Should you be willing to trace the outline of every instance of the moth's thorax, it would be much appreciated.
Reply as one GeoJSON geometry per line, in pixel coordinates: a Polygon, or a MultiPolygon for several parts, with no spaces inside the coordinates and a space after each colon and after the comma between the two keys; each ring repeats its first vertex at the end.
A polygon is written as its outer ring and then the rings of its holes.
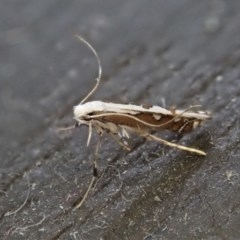
{"type": "Polygon", "coordinates": [[[80,104],[76,106],[74,106],[74,115],[76,119],[80,119],[94,112],[104,111],[104,103],[100,101],[90,101],[92,102],[83,103],[85,104],[80,104]]]}

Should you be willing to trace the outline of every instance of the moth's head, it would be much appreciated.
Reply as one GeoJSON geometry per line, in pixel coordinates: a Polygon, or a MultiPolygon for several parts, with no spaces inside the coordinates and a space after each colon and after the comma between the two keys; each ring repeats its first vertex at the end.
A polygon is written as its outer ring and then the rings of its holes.
{"type": "Polygon", "coordinates": [[[89,114],[91,113],[90,109],[88,108],[87,108],[86,104],[80,104],[76,106],[75,105],[73,109],[74,117],[77,120],[81,120],[89,114]]]}
{"type": "Polygon", "coordinates": [[[97,112],[102,111],[103,107],[103,106],[102,102],[98,101],[91,101],[93,102],[89,102],[82,104],[80,104],[76,106],[74,106],[73,110],[74,114],[74,118],[77,120],[85,120],[91,115],[95,112],[97,112]]]}

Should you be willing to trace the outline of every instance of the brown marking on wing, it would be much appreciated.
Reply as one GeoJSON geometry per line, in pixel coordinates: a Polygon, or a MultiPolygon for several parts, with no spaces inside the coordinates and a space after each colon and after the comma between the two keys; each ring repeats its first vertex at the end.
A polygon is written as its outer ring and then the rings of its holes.
{"type": "Polygon", "coordinates": [[[140,113],[133,116],[134,117],[148,124],[156,125],[155,127],[151,127],[143,123],[139,122],[132,118],[131,119],[131,115],[127,116],[122,116],[115,113],[114,115],[104,116],[98,117],[100,118],[94,118],[97,119],[103,122],[111,122],[117,125],[119,125],[131,127],[137,129],[142,129],[146,130],[153,129],[164,129],[176,132],[187,133],[192,131],[197,124],[195,123],[197,122],[201,123],[201,120],[196,119],[192,118],[193,119],[187,118],[179,117],[168,115],[161,115],[161,117],[158,121],[151,113],[140,113]]]}

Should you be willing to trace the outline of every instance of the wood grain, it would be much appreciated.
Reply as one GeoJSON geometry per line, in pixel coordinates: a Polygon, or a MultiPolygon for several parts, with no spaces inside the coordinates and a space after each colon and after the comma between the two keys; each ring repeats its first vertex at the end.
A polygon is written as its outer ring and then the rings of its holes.
{"type": "Polygon", "coordinates": [[[221,0],[211,1],[174,0],[166,1],[98,1],[94,0],[84,1],[25,1],[18,2],[10,0],[3,2],[0,11],[1,28],[0,47],[0,189],[0,239],[105,239],[152,239],[240,239],[239,189],[240,153],[239,143],[240,49],[239,39],[240,25],[240,2],[236,0],[226,2],[221,0]],[[165,139],[207,151],[207,158],[163,146],[135,137],[132,141],[132,152],[126,152],[106,136],[102,143],[98,161],[99,179],[87,200],[80,210],[74,211],[73,206],[83,195],[92,176],[92,157],[97,139],[95,134],[90,147],[86,148],[87,129],[58,133],[56,128],[73,124],[72,109],[93,87],[97,73],[97,64],[88,49],[74,38],[75,33],[82,35],[92,43],[99,53],[103,66],[103,79],[101,86],[92,99],[124,103],[163,105],[183,109],[198,103],[213,113],[213,118],[200,128],[187,135],[181,136],[165,133],[159,135],[165,139]]]}

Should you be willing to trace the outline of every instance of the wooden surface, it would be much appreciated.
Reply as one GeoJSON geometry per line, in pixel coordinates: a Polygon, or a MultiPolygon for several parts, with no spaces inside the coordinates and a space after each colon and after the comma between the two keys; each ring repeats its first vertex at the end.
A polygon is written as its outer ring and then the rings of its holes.
{"type": "Polygon", "coordinates": [[[24,0],[20,1],[2,0],[0,12],[0,146],[0,239],[67,239],[71,240],[84,239],[142,239],[146,240],[165,239],[240,239],[240,151],[239,146],[240,130],[239,126],[240,92],[240,0],[225,1],[217,0],[195,1],[191,0],[147,1],[140,0],[130,1],[74,1],[24,0]],[[73,124],[72,106],[76,105],[94,85],[97,72],[97,64],[90,51],[73,37],[75,33],[82,35],[94,45],[102,60],[104,76],[100,87],[92,99],[125,103],[154,104],[186,108],[191,105],[201,104],[204,110],[213,111],[213,118],[202,127],[188,135],[180,136],[165,132],[159,134],[166,139],[201,149],[208,153],[206,158],[143,140],[135,136],[131,139],[132,152],[126,152],[108,137],[104,137],[99,156],[99,180],[80,210],[74,211],[73,205],[82,198],[92,175],[92,158],[97,138],[94,134],[90,147],[86,147],[87,127],[68,132],[57,133],[56,128],[73,124]]]}

